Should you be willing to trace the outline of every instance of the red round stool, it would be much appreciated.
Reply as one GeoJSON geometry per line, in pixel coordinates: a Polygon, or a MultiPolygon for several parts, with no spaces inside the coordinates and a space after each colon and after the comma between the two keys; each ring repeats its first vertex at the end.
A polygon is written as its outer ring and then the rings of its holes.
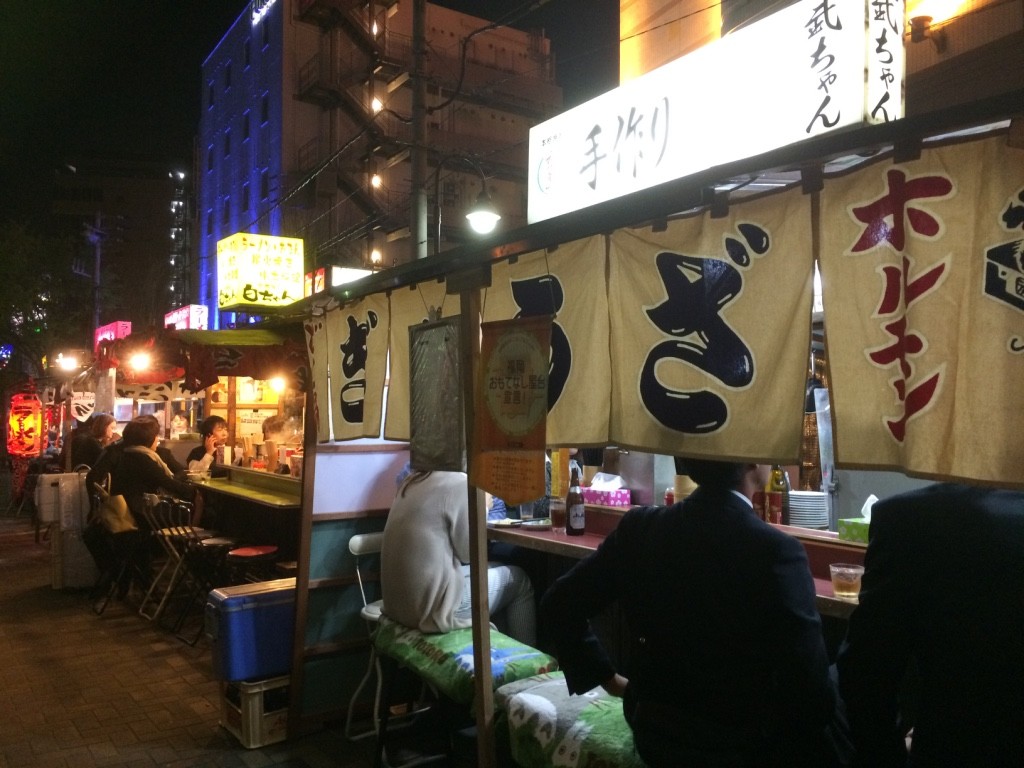
{"type": "Polygon", "coordinates": [[[275,545],[256,545],[239,547],[228,551],[225,562],[233,583],[238,584],[246,582],[254,582],[267,580],[272,578],[272,569],[279,548],[275,545]]]}

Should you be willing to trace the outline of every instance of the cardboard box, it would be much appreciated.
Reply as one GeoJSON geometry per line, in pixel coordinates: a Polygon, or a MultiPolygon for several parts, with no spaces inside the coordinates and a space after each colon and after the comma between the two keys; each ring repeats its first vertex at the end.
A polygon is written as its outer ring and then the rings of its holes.
{"type": "Polygon", "coordinates": [[[838,519],[838,536],[841,540],[865,543],[868,541],[869,520],[861,518],[838,519]]]}
{"type": "Polygon", "coordinates": [[[631,503],[631,495],[629,489],[620,489],[609,491],[602,491],[584,487],[582,491],[585,503],[606,506],[618,506],[616,507],[629,506],[631,503]]]}

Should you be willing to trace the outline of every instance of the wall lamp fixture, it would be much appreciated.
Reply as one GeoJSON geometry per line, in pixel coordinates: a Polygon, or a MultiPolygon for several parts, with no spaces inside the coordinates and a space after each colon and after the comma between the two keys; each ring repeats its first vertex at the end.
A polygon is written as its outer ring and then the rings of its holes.
{"type": "Polygon", "coordinates": [[[936,28],[932,25],[933,17],[929,16],[916,16],[910,19],[911,32],[910,33],[910,39],[912,43],[920,43],[927,39],[931,39],[935,46],[938,53],[944,53],[947,42],[945,32],[940,28],[936,28]]]}

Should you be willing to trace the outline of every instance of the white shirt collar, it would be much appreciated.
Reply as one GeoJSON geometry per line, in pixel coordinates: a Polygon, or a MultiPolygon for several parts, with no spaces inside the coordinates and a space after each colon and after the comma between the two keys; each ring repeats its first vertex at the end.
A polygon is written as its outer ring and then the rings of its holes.
{"type": "Polygon", "coordinates": [[[742,499],[747,506],[751,509],[753,509],[753,505],[751,500],[747,496],[735,489],[731,489],[731,493],[735,494],[738,498],[742,499]]]}

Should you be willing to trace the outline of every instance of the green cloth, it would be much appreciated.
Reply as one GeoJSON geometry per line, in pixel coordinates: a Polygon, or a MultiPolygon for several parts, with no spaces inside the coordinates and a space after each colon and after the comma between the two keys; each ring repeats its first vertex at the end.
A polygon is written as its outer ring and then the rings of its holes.
{"type": "Polygon", "coordinates": [[[598,687],[582,695],[569,695],[563,674],[557,671],[505,684],[495,692],[495,705],[507,722],[510,750],[516,764],[522,768],[545,768],[555,765],[565,765],[580,768],[643,768],[644,764],[635,751],[632,732],[623,715],[622,700],[611,696],[598,687]]]}
{"type": "MultiPolygon", "coordinates": [[[[468,628],[437,634],[427,634],[404,626],[382,616],[374,636],[374,644],[378,652],[393,658],[413,670],[438,691],[458,703],[471,704],[474,697],[474,663],[472,629],[468,628]]],[[[557,663],[554,658],[501,633],[491,628],[490,634],[493,687],[497,688],[507,683],[557,669],[557,663]]]]}

